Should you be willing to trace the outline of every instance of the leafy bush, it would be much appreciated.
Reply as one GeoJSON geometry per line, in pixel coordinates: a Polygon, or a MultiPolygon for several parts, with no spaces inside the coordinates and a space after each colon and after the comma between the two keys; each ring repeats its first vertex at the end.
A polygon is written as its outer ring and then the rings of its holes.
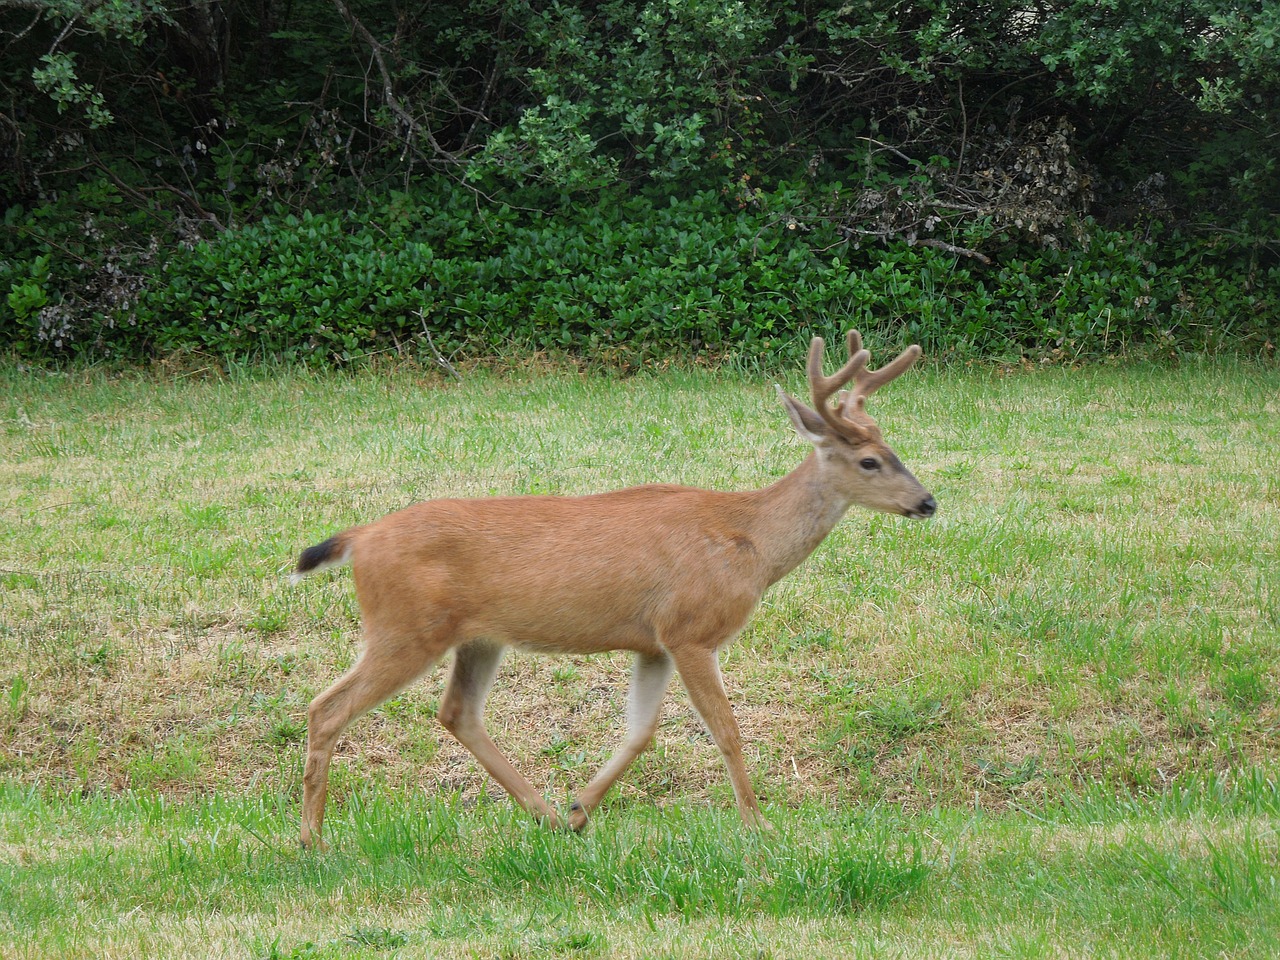
{"type": "Polygon", "coordinates": [[[407,346],[425,329],[443,346],[475,349],[513,341],[586,353],[685,351],[768,353],[802,327],[857,323],[949,351],[1091,355],[1139,343],[1169,348],[1227,341],[1266,349],[1275,339],[1280,264],[1279,7],[1206,1],[932,3],[723,0],[557,0],[451,0],[411,7],[304,0],[254,2],[27,0],[0,6],[0,27],[8,38],[0,82],[6,106],[0,126],[0,341],[23,355],[143,355],[156,350],[205,350],[220,356],[345,357],[407,346]]]}
{"type": "Polygon", "coordinates": [[[26,355],[80,353],[111,354],[125,347],[128,332],[115,329],[115,323],[136,324],[134,307],[150,264],[159,252],[159,241],[145,231],[147,214],[122,204],[117,190],[103,180],[86,181],[69,194],[29,209],[13,204],[5,212],[5,230],[0,231],[0,340],[26,355]]]}
{"type": "Polygon", "coordinates": [[[154,277],[154,283],[137,307],[148,319],[142,327],[153,332],[155,346],[162,350],[206,350],[218,356],[296,358],[314,355],[347,359],[363,351],[378,338],[402,336],[413,321],[412,311],[422,303],[419,293],[430,274],[432,254],[427,244],[400,240],[393,243],[366,227],[348,230],[341,215],[305,215],[266,220],[177,252],[154,277]]]}
{"type": "Polygon", "coordinates": [[[1159,262],[1157,246],[1091,224],[1079,245],[1009,256],[987,266],[937,247],[896,243],[854,246],[830,220],[802,218],[812,205],[802,186],[754,193],[747,204],[708,190],[683,200],[616,193],[607,204],[587,209],[568,203],[550,212],[478,207],[467,190],[441,185],[422,196],[401,195],[360,217],[339,214],[284,216],[173,251],[136,302],[132,324],[117,318],[113,329],[139,335],[130,350],[205,351],[217,356],[344,360],[385,348],[418,351],[425,335],[438,350],[490,351],[516,345],[601,358],[695,352],[756,358],[795,350],[809,330],[834,335],[851,324],[895,341],[921,341],[931,352],[1007,356],[1057,353],[1071,358],[1109,353],[1140,343],[1162,347],[1202,345],[1225,336],[1264,335],[1275,293],[1246,295],[1224,277],[1207,284],[1204,263],[1189,273],[1159,262]]]}

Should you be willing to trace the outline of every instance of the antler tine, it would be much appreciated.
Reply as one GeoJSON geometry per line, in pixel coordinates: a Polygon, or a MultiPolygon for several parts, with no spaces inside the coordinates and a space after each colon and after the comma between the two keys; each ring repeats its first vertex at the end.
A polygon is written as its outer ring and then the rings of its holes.
{"type": "Polygon", "coordinates": [[[814,408],[828,424],[845,430],[849,425],[838,416],[837,409],[829,406],[828,399],[843,386],[864,373],[870,353],[861,347],[860,335],[852,330],[848,336],[850,359],[832,376],[823,376],[822,369],[825,343],[822,337],[813,337],[809,351],[807,371],[814,408]]]}
{"type": "MultiPolygon", "coordinates": [[[[874,371],[866,370],[864,365],[854,378],[853,389],[843,396],[840,405],[842,410],[858,413],[862,411],[865,399],[885,384],[895,379],[911,367],[922,353],[919,345],[912,344],[891,362],[874,371]]],[[[851,343],[856,334],[851,332],[850,337],[851,343]]]]}
{"type": "Polygon", "coordinates": [[[890,363],[874,371],[865,371],[855,379],[855,393],[865,398],[887,383],[898,377],[913,365],[921,354],[920,345],[912,344],[890,363]]]}

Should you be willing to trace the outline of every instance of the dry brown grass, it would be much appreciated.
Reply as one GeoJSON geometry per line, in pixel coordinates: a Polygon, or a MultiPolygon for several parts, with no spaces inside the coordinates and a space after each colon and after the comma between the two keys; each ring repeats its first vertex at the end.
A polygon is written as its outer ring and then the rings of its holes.
{"type": "MultiPolygon", "coordinates": [[[[888,437],[941,500],[942,514],[927,526],[853,514],[804,569],[772,591],[746,635],[723,658],[762,794],[772,803],[881,800],[909,805],[1034,803],[1097,781],[1155,791],[1184,774],[1276,761],[1278,643],[1275,542],[1280,541],[1280,488],[1275,475],[1277,374],[1261,368],[1217,366],[1176,370],[1037,371],[1000,376],[927,373],[876,400],[888,437]]],[[[9,398],[0,410],[0,506],[11,533],[0,547],[4,618],[0,638],[0,772],[23,781],[187,793],[297,782],[305,703],[354,657],[357,633],[350,587],[343,573],[293,589],[281,577],[300,548],[333,530],[423,497],[533,491],[582,492],[661,478],[728,488],[765,483],[797,464],[803,452],[762,385],[700,372],[615,382],[558,370],[498,376],[477,369],[461,387],[399,369],[378,377],[285,375],[272,380],[167,382],[147,377],[5,375],[9,398]]],[[[621,719],[626,663],[619,656],[555,662],[514,655],[505,666],[489,707],[495,735],[535,783],[559,800],[581,784],[612,747],[621,719]]],[[[493,790],[474,764],[431,720],[442,680],[438,673],[356,726],[340,750],[338,783],[375,778],[394,786],[431,785],[469,797],[493,790]]],[[[620,795],[660,803],[728,797],[715,751],[677,689],[665,710],[658,748],[625,779],[620,795]]]]}

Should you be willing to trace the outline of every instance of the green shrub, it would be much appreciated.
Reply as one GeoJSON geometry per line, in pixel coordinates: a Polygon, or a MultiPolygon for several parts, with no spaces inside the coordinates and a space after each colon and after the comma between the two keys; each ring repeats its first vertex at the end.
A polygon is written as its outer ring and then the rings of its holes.
{"type": "Polygon", "coordinates": [[[138,356],[169,352],[198,352],[220,358],[345,362],[374,351],[423,352],[428,333],[434,350],[488,353],[519,347],[631,362],[651,356],[694,353],[762,360],[799,351],[810,331],[832,336],[853,325],[888,343],[919,342],[934,355],[1090,358],[1133,348],[1198,349],[1274,338],[1278,277],[1241,278],[1193,244],[1155,243],[1085,222],[1072,243],[1032,248],[982,230],[956,240],[994,252],[989,265],[945,247],[895,241],[852,244],[835,217],[813,215],[807,187],[786,185],[744,196],[704,190],[684,198],[615,192],[601,205],[582,208],[565,199],[542,210],[478,204],[471,191],[449,184],[431,184],[417,194],[396,194],[361,213],[282,215],[154,255],[154,243],[132,260],[137,290],[89,319],[79,318],[60,343],[49,335],[50,305],[67,302],[45,255],[4,264],[5,304],[16,348],[26,355],[75,352],[138,356]]]}
{"type": "Polygon", "coordinates": [[[415,322],[413,311],[423,305],[421,292],[431,271],[432,253],[426,244],[408,241],[390,242],[370,229],[348,229],[341,214],[313,215],[268,220],[174,252],[138,305],[146,319],[142,327],[154,330],[155,346],[162,350],[205,350],[222,357],[281,357],[291,359],[316,356],[349,359],[363,352],[378,339],[403,337],[415,322]]]}
{"type": "Polygon", "coordinates": [[[448,344],[481,350],[511,341],[583,352],[678,350],[770,352],[779,333],[849,322],[954,352],[1088,356],[1142,344],[1165,348],[1274,342],[1280,247],[1280,6],[1213,2],[904,4],[891,0],[762,3],[739,0],[469,1],[413,5],[335,4],[325,0],[217,5],[216,30],[207,3],[25,0],[0,6],[7,47],[0,75],[5,121],[0,127],[0,343],[25,356],[144,355],[159,350],[205,350],[219,356],[346,357],[405,346],[424,328],[448,344]]]}

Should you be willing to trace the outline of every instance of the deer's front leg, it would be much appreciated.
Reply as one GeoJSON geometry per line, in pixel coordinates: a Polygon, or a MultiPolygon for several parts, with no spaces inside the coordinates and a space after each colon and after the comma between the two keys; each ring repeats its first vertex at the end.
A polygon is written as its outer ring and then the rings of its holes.
{"type": "Polygon", "coordinates": [[[769,824],[761,812],[743,758],[740,730],[725,691],[715,649],[682,647],[673,652],[676,668],[695,708],[706,725],[722,755],[734,791],[739,812],[746,826],[769,830],[769,824]]]}
{"type": "Polygon", "coordinates": [[[634,661],[628,700],[627,737],[607,763],[587,785],[571,808],[568,826],[575,831],[581,831],[586,825],[589,817],[607,792],[626,769],[651,743],[657,728],[663,699],[668,686],[673,668],[672,659],[665,652],[652,656],[637,653],[634,661]]]}

